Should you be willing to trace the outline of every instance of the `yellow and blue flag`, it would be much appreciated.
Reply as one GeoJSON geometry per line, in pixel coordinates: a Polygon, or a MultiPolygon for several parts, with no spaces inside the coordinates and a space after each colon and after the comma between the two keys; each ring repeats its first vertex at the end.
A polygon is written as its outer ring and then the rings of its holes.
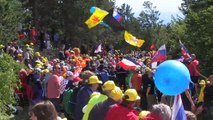
{"type": "Polygon", "coordinates": [[[95,11],[94,12],[90,17],[85,23],[87,24],[88,28],[92,28],[99,24],[102,20],[108,13],[108,12],[99,8],[95,7],[95,11]]]}

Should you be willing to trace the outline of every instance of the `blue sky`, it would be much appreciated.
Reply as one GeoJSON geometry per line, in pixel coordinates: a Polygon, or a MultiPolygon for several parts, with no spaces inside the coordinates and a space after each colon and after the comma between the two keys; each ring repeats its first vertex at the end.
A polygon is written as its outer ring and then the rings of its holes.
{"type": "Polygon", "coordinates": [[[123,3],[130,5],[132,9],[132,13],[133,11],[135,14],[135,16],[136,18],[143,9],[143,5],[144,1],[149,1],[153,3],[154,4],[152,5],[157,7],[156,10],[160,11],[161,14],[160,17],[161,20],[164,20],[164,23],[167,23],[171,21],[171,16],[173,15],[175,18],[177,15],[183,17],[183,14],[179,11],[178,7],[180,7],[182,2],[182,0],[116,0],[116,6],[120,7],[123,3]]]}

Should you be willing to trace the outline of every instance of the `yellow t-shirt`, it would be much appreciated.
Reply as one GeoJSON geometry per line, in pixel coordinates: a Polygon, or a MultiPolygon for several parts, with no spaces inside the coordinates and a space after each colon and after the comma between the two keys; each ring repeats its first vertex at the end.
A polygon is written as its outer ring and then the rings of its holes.
{"type": "Polygon", "coordinates": [[[201,102],[205,101],[204,100],[204,90],[206,86],[202,86],[204,87],[201,87],[200,92],[198,98],[198,103],[201,102]]]}
{"type": "Polygon", "coordinates": [[[93,96],[89,101],[86,108],[83,118],[83,120],[88,120],[89,114],[93,107],[98,103],[105,101],[108,97],[107,96],[102,94],[98,94],[98,95],[93,96]]]}

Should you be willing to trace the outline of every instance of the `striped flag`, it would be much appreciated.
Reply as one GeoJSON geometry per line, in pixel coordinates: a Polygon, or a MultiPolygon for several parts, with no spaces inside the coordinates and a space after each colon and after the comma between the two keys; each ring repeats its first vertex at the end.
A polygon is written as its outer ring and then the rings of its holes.
{"type": "Polygon", "coordinates": [[[177,59],[177,61],[184,62],[184,57],[182,55],[181,57],[177,59]]]}
{"type": "Polygon", "coordinates": [[[94,53],[97,53],[102,52],[102,45],[101,44],[95,49],[94,53]]]}
{"type": "Polygon", "coordinates": [[[125,27],[124,26],[120,24],[120,22],[122,19],[122,17],[116,12],[114,12],[114,9],[110,9],[108,12],[110,13],[104,17],[103,22],[107,24],[111,29],[112,27],[112,29],[114,32],[123,31],[125,30],[125,27]]]}
{"type": "Polygon", "coordinates": [[[140,67],[140,64],[136,62],[136,61],[129,57],[125,57],[127,58],[123,58],[120,62],[119,61],[117,65],[121,67],[126,70],[132,69],[133,71],[136,67],[140,67]]]}
{"type": "Polygon", "coordinates": [[[173,107],[172,114],[172,120],[187,120],[186,117],[186,116],[182,102],[181,95],[179,94],[180,95],[176,95],[174,99],[173,107]]]}
{"type": "Polygon", "coordinates": [[[180,39],[179,41],[180,45],[182,54],[185,60],[186,59],[190,59],[191,57],[187,49],[181,41],[180,39]]]}
{"type": "Polygon", "coordinates": [[[165,61],[167,57],[166,54],[166,48],[165,44],[161,46],[158,50],[154,56],[153,58],[152,56],[152,59],[150,63],[150,64],[154,62],[160,62],[165,61]]]}
{"type": "Polygon", "coordinates": [[[116,9],[114,9],[113,13],[113,17],[119,22],[123,20],[122,16],[119,14],[118,13],[116,9]]]}

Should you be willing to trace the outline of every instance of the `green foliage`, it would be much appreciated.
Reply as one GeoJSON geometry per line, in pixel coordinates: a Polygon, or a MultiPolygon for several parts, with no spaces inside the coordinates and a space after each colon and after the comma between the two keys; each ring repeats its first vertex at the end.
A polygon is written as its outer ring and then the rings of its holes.
{"type": "Polygon", "coordinates": [[[105,1],[95,0],[90,1],[86,0],[33,0],[29,0],[25,7],[30,9],[31,8],[32,8],[34,21],[35,26],[40,29],[45,27],[46,31],[48,27],[48,32],[52,33],[59,32],[60,32],[61,38],[65,38],[66,42],[72,46],[73,47],[79,47],[83,44],[85,44],[89,47],[93,46],[94,44],[98,44],[99,39],[100,40],[104,42],[103,37],[105,33],[108,33],[109,29],[99,24],[96,28],[88,29],[85,23],[85,21],[92,15],[89,11],[91,6],[95,6],[105,10],[109,10],[114,5],[114,1],[104,0],[105,1]]]}
{"type": "MultiPolygon", "coordinates": [[[[123,17],[123,21],[120,23],[125,26],[126,30],[132,34],[132,35],[138,37],[136,38],[140,38],[142,37],[141,34],[141,30],[139,24],[139,23],[135,17],[134,18],[134,13],[132,12],[132,8],[127,4],[123,4],[120,9],[119,7],[118,10],[119,14],[123,17]]],[[[118,36],[118,34],[116,35],[118,38],[117,43],[116,45],[117,49],[134,50],[138,49],[136,48],[138,47],[134,47],[128,44],[124,41],[124,35],[123,33],[118,36]]]]}
{"type": "Polygon", "coordinates": [[[17,35],[18,29],[18,24],[23,24],[24,19],[27,17],[28,17],[28,11],[24,10],[22,7],[22,3],[18,0],[0,0],[0,33],[0,37],[1,43],[7,43],[7,42],[12,40],[18,37],[18,33],[17,35]]]}
{"type": "Polygon", "coordinates": [[[138,20],[142,31],[143,31],[142,35],[143,34],[145,41],[146,39],[145,46],[147,50],[151,44],[152,43],[156,43],[157,39],[158,41],[159,36],[159,32],[161,28],[162,24],[163,21],[159,20],[160,12],[156,10],[156,6],[152,6],[154,5],[149,1],[145,1],[143,4],[143,5],[145,9],[146,10],[141,11],[140,16],[139,14],[138,20]]]}
{"type": "Polygon", "coordinates": [[[18,87],[17,86],[18,81],[19,82],[18,78],[17,74],[18,76],[19,71],[21,68],[25,68],[23,64],[18,63],[14,61],[12,57],[7,54],[2,54],[0,58],[0,92],[0,119],[3,119],[8,117],[9,115],[5,113],[8,112],[7,109],[6,105],[9,105],[15,103],[14,98],[14,88],[18,87]]]}
{"type": "Polygon", "coordinates": [[[186,38],[187,46],[189,46],[189,51],[190,51],[196,54],[201,63],[201,72],[206,75],[212,74],[211,72],[213,67],[212,65],[213,53],[212,55],[213,49],[213,24],[213,5],[212,7],[213,1],[211,0],[200,0],[190,4],[190,5],[188,13],[186,16],[185,20],[186,22],[186,33],[187,37],[186,38]]]}

